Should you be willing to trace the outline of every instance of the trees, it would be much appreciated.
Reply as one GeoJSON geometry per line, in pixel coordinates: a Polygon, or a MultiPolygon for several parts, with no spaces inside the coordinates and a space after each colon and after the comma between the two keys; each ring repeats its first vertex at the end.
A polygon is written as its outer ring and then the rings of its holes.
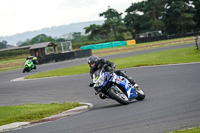
{"type": "Polygon", "coordinates": [[[195,10],[189,0],[165,0],[165,6],[166,10],[164,18],[164,21],[166,25],[166,32],[171,34],[178,33],[183,33],[192,31],[196,23],[195,22],[193,18],[194,16],[194,12],[195,10]]]}
{"type": "MultiPolygon", "coordinates": [[[[196,10],[193,10],[194,14],[194,18],[193,16],[194,21],[196,24],[196,26],[194,27],[198,32],[200,29],[200,7],[199,9],[200,5],[200,1],[198,0],[193,0],[192,3],[194,5],[194,9],[196,10]]],[[[191,1],[190,0],[190,2],[191,2],[191,1]]]]}
{"type": "Polygon", "coordinates": [[[75,40],[79,40],[81,36],[81,32],[74,32],[72,35],[75,40]]]}
{"type": "Polygon", "coordinates": [[[107,18],[106,19],[103,24],[104,25],[98,25],[94,24],[84,28],[86,34],[89,34],[89,39],[92,40],[106,39],[106,41],[110,41],[110,39],[112,36],[111,34],[112,32],[115,39],[115,40],[119,40],[124,39],[122,32],[125,31],[126,28],[123,22],[122,21],[121,17],[122,13],[118,13],[116,10],[109,7],[108,6],[108,10],[104,12],[99,14],[100,18],[101,17],[107,18]]]}
{"type": "Polygon", "coordinates": [[[138,33],[150,31],[154,31],[163,30],[164,28],[163,16],[164,8],[164,2],[159,0],[146,0],[148,1],[144,1],[136,3],[132,3],[130,7],[125,10],[127,11],[125,11],[127,14],[124,19],[125,25],[126,23],[127,28],[131,33],[134,39],[136,33],[138,33]]]}
{"type": "Polygon", "coordinates": [[[122,13],[118,13],[118,11],[114,9],[110,8],[110,6],[108,6],[108,10],[104,12],[99,14],[100,17],[102,17],[102,16],[107,19],[121,20],[121,17],[122,13]]]}
{"type": "Polygon", "coordinates": [[[145,6],[144,7],[144,13],[143,20],[144,24],[143,27],[144,27],[146,31],[155,31],[162,30],[164,28],[163,15],[163,14],[165,10],[164,8],[165,2],[160,0],[146,0],[148,1],[144,2],[145,6]]]}
{"type": "Polygon", "coordinates": [[[39,34],[41,35],[38,35],[35,37],[31,39],[28,39],[19,46],[31,45],[44,42],[55,42],[57,41],[50,36],[48,36],[44,34],[39,34]]]}
{"type": "MultiPolygon", "coordinates": [[[[100,17],[102,17],[106,18],[105,22],[103,23],[107,25],[107,28],[111,28],[109,30],[109,34],[112,31],[114,35],[115,39],[116,40],[120,40],[124,38],[122,32],[126,30],[126,28],[123,22],[122,21],[122,16],[121,18],[122,13],[118,13],[118,11],[112,8],[108,7],[108,10],[104,12],[99,14],[100,17]]],[[[102,28],[104,28],[103,26],[102,28]]]]}
{"type": "Polygon", "coordinates": [[[124,22],[126,26],[128,31],[130,31],[134,39],[136,33],[161,30],[164,34],[173,34],[191,32],[200,30],[200,1],[190,0],[161,0],[163,1],[157,0],[145,0],[147,1],[143,1],[136,3],[132,3],[130,7],[129,7],[124,11],[127,13],[124,18],[124,22]]]}
{"type": "Polygon", "coordinates": [[[55,38],[54,40],[51,36],[48,36],[44,34],[41,34],[31,39],[31,44],[33,44],[45,42],[55,42],[55,38]]]}
{"type": "MultiPolygon", "coordinates": [[[[98,35],[103,34],[108,42],[111,36],[112,38],[111,32],[116,40],[120,40],[120,35],[123,41],[124,38],[123,35],[124,32],[129,31],[134,39],[135,38],[135,34],[152,31],[161,31],[165,34],[173,34],[191,32],[200,30],[200,10],[199,5],[200,7],[200,1],[190,0],[146,0],[136,3],[132,3],[130,7],[128,7],[125,11],[126,14],[124,18],[122,18],[122,13],[120,13],[116,10],[109,7],[105,12],[99,14],[100,17],[104,17],[106,19],[103,25],[98,27],[98,31],[98,35]]],[[[92,34],[94,38],[97,34],[92,34]]]]}
{"type": "Polygon", "coordinates": [[[111,26],[109,22],[107,21],[105,21],[101,27],[101,35],[104,35],[106,39],[106,41],[110,41],[109,36],[109,35],[111,31],[111,26]]]}
{"type": "Polygon", "coordinates": [[[0,42],[0,49],[8,48],[7,47],[7,41],[2,40],[4,41],[0,42]]]}
{"type": "Polygon", "coordinates": [[[91,34],[87,37],[89,37],[89,40],[95,39],[93,40],[98,40],[100,33],[101,29],[100,31],[101,26],[99,25],[93,24],[89,26],[84,28],[85,29],[85,33],[87,34],[91,34]]]}
{"type": "Polygon", "coordinates": [[[134,38],[136,33],[138,33],[142,32],[143,28],[142,27],[142,17],[144,13],[144,10],[145,2],[141,1],[143,2],[134,3],[134,4],[132,3],[130,7],[126,9],[125,13],[126,12],[127,13],[124,19],[124,21],[128,31],[131,32],[133,38],[134,38]]]}

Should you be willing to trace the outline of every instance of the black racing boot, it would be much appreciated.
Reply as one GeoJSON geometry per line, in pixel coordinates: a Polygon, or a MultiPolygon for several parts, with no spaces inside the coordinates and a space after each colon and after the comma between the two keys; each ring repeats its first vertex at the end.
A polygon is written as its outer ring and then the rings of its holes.
{"type": "Polygon", "coordinates": [[[136,84],[134,80],[130,78],[127,78],[132,85],[134,86],[136,84]]]}
{"type": "Polygon", "coordinates": [[[106,99],[107,98],[105,94],[100,93],[99,96],[101,99],[106,99]]]}
{"type": "Polygon", "coordinates": [[[140,88],[138,87],[140,86],[136,83],[135,82],[132,78],[131,76],[130,78],[128,78],[131,83],[134,87],[136,89],[140,88]]]}

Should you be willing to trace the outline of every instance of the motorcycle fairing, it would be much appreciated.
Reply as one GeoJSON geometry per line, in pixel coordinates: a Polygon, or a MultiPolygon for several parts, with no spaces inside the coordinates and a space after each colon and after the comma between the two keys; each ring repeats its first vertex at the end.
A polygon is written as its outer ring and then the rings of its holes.
{"type": "Polygon", "coordinates": [[[112,83],[113,82],[123,87],[123,89],[124,87],[126,91],[129,99],[134,98],[132,97],[136,97],[139,95],[137,94],[136,94],[133,86],[127,79],[121,76],[114,74],[112,79],[112,83]]]}

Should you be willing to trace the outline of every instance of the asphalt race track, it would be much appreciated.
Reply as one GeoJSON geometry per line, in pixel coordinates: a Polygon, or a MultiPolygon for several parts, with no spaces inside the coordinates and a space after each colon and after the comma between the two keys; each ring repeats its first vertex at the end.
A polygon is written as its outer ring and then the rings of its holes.
{"type": "MultiPolygon", "coordinates": [[[[8,132],[13,133],[103,133],[125,133],[129,132],[140,133],[162,133],[165,131],[169,131],[189,127],[200,126],[200,89],[199,85],[200,81],[200,63],[196,63],[175,65],[168,65],[148,67],[132,68],[125,69],[130,77],[130,74],[145,92],[147,98],[143,101],[137,101],[131,104],[123,106],[114,101],[109,99],[101,100],[98,96],[94,95],[94,89],[87,87],[91,80],[89,74],[85,74],[69,76],[41,79],[23,81],[11,82],[12,79],[22,77],[28,74],[31,74],[47,70],[54,69],[86,63],[86,59],[80,59],[64,62],[47,64],[38,66],[38,70],[23,74],[21,69],[7,72],[0,72],[0,106],[21,104],[30,103],[46,103],[70,101],[87,102],[91,103],[95,106],[91,110],[79,114],[66,117],[62,119],[33,126],[8,132]]],[[[130,55],[140,54],[166,49],[160,48],[159,49],[149,50],[111,56],[107,56],[108,59],[130,55]]],[[[167,50],[173,47],[168,47],[167,50]]]]}

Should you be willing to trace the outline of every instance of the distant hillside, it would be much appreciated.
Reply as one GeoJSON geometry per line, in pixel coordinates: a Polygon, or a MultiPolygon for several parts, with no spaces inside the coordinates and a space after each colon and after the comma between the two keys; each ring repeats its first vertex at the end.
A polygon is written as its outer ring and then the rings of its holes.
{"type": "Polygon", "coordinates": [[[4,40],[8,42],[8,44],[13,45],[20,41],[24,41],[28,39],[30,39],[40,34],[45,34],[45,35],[53,37],[53,38],[58,37],[69,34],[75,32],[84,32],[85,30],[83,28],[88,26],[92,24],[96,24],[100,25],[103,24],[104,21],[89,21],[91,22],[87,22],[73,23],[68,25],[56,26],[48,28],[44,28],[40,30],[24,32],[25,33],[20,33],[15,35],[2,37],[0,35],[0,41],[2,41],[4,40]]]}

